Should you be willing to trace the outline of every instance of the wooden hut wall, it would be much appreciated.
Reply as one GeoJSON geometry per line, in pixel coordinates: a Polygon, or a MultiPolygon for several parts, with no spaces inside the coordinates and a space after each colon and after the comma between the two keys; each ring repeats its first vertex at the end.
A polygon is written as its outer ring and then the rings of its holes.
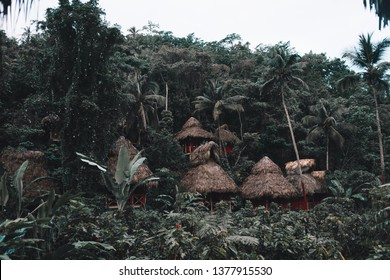
{"type": "Polygon", "coordinates": [[[184,153],[192,153],[195,149],[201,145],[204,140],[205,139],[189,138],[188,138],[183,141],[181,141],[181,143],[182,149],[184,153]]]}

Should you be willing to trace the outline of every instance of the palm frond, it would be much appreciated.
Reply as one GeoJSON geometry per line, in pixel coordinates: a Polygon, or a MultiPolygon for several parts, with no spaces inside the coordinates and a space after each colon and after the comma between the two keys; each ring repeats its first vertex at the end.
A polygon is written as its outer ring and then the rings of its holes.
{"type": "Polygon", "coordinates": [[[387,92],[389,91],[390,83],[390,82],[387,81],[382,79],[381,79],[377,80],[377,82],[376,89],[383,92],[387,92]]]}
{"type": "Polygon", "coordinates": [[[376,65],[376,69],[379,70],[377,71],[383,75],[384,74],[389,70],[390,70],[390,62],[386,61],[384,62],[382,62],[376,65]]]}
{"type": "Polygon", "coordinates": [[[245,96],[239,95],[234,95],[236,96],[232,96],[225,99],[225,102],[235,103],[239,103],[244,102],[242,101],[249,99],[245,96]]]}
{"type": "Polygon", "coordinates": [[[264,94],[265,93],[269,92],[271,88],[272,88],[275,83],[276,79],[274,76],[273,78],[272,78],[261,85],[261,90],[264,94]]]}
{"type": "Polygon", "coordinates": [[[344,92],[344,91],[357,85],[357,84],[360,80],[360,76],[356,74],[354,75],[348,75],[341,79],[336,82],[336,86],[338,91],[340,92],[344,92]]]}
{"type": "Polygon", "coordinates": [[[372,33],[368,33],[366,37],[364,34],[359,35],[359,48],[356,52],[358,59],[366,62],[369,64],[371,64],[375,63],[373,60],[373,46],[371,42],[372,33]]]}
{"type": "Polygon", "coordinates": [[[208,98],[204,96],[197,96],[193,102],[191,103],[194,105],[196,113],[197,112],[201,112],[209,110],[213,110],[212,109],[214,106],[213,101],[208,98]]]}
{"type": "Polygon", "coordinates": [[[280,69],[285,67],[286,63],[285,59],[284,58],[281,54],[276,54],[274,58],[270,61],[270,64],[276,68],[279,68],[280,69]]]}
{"type": "Polygon", "coordinates": [[[222,102],[223,104],[223,109],[230,111],[232,111],[240,113],[244,112],[244,108],[242,104],[234,103],[228,103],[222,102]]]}
{"type": "Polygon", "coordinates": [[[374,47],[373,54],[373,63],[376,63],[383,59],[383,57],[387,48],[390,47],[390,39],[386,38],[381,41],[377,43],[374,47]]]}
{"type": "Polygon", "coordinates": [[[355,53],[344,53],[342,57],[345,58],[349,59],[352,63],[354,65],[360,68],[365,69],[369,68],[369,64],[360,56],[355,53]]]}
{"type": "Polygon", "coordinates": [[[304,65],[304,62],[300,62],[303,64],[299,64],[298,59],[299,61],[300,57],[298,54],[293,54],[289,56],[285,64],[286,69],[288,67],[289,67],[293,66],[298,68],[299,67],[304,65]]]}
{"type": "Polygon", "coordinates": [[[146,95],[145,97],[145,101],[149,103],[158,106],[156,107],[161,107],[165,106],[166,98],[165,96],[157,95],[158,94],[154,94],[152,95],[146,95]]]}
{"type": "Polygon", "coordinates": [[[349,133],[356,132],[357,132],[358,128],[358,127],[354,125],[349,123],[342,122],[338,124],[338,126],[339,130],[343,131],[344,133],[344,131],[349,133]]]}
{"type": "Polygon", "coordinates": [[[158,95],[158,94],[160,90],[159,84],[156,82],[149,82],[147,85],[147,89],[146,91],[148,95],[158,95]]]}
{"type": "Polygon", "coordinates": [[[329,127],[329,137],[335,145],[339,147],[342,150],[344,146],[345,140],[343,136],[333,127],[329,127]]]}
{"type": "Polygon", "coordinates": [[[318,126],[314,126],[309,132],[306,138],[306,142],[309,143],[314,143],[319,139],[325,136],[325,132],[323,128],[321,126],[317,125],[318,126]]]}
{"type": "Polygon", "coordinates": [[[309,90],[309,88],[307,84],[301,79],[295,76],[291,76],[291,79],[297,83],[302,86],[307,90],[309,90]]]}
{"type": "Polygon", "coordinates": [[[320,117],[312,116],[313,115],[308,115],[302,118],[302,124],[306,127],[313,127],[313,126],[321,124],[322,120],[320,117]]]}
{"type": "Polygon", "coordinates": [[[332,127],[336,126],[337,123],[334,117],[328,117],[324,120],[323,125],[323,127],[326,129],[330,128],[328,127],[332,127]]]}
{"type": "Polygon", "coordinates": [[[332,110],[331,114],[330,115],[334,117],[337,121],[338,120],[342,119],[343,115],[347,113],[349,110],[348,108],[342,105],[340,105],[338,106],[332,110]]]}

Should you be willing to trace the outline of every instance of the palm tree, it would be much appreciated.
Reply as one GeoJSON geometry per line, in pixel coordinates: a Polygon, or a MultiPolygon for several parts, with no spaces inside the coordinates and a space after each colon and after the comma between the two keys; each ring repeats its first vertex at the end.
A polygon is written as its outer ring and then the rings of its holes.
{"type": "Polygon", "coordinates": [[[313,106],[312,111],[313,115],[306,116],[302,119],[303,123],[306,127],[310,127],[310,130],[305,141],[310,142],[314,142],[326,135],[326,170],[329,170],[329,145],[331,140],[338,148],[342,150],[344,145],[345,139],[336,128],[337,124],[336,118],[339,118],[347,109],[343,106],[339,106],[329,113],[324,104],[325,100],[320,100],[319,106],[313,106]]]}
{"type": "Polygon", "coordinates": [[[204,112],[208,113],[212,113],[213,119],[214,121],[218,122],[218,128],[220,125],[220,119],[222,114],[226,111],[233,111],[238,113],[239,120],[240,124],[240,134],[242,140],[242,124],[241,115],[244,111],[243,103],[247,98],[246,96],[238,95],[231,96],[227,96],[225,89],[226,83],[222,83],[220,80],[214,79],[212,80],[208,80],[208,91],[201,96],[197,96],[193,102],[195,109],[195,113],[200,113],[204,112]]]}
{"type": "MultiPolygon", "coordinates": [[[[385,27],[388,25],[388,21],[390,18],[390,5],[389,1],[381,0],[370,0],[369,3],[370,11],[374,5],[376,12],[379,18],[379,29],[381,29],[382,25],[382,19],[383,21],[383,27],[385,27]]],[[[364,6],[367,7],[367,0],[363,0],[364,6]]]]}
{"type": "Polygon", "coordinates": [[[131,80],[131,84],[135,87],[135,90],[131,91],[130,97],[131,101],[135,103],[138,109],[138,115],[141,121],[141,131],[145,131],[150,121],[149,115],[152,115],[156,122],[158,122],[158,118],[157,109],[166,105],[166,98],[163,96],[158,94],[159,90],[159,87],[157,83],[151,82],[147,83],[146,77],[141,75],[139,71],[135,71],[133,76],[131,80]]]}
{"type": "Polygon", "coordinates": [[[300,177],[302,189],[306,206],[307,206],[306,194],[303,182],[302,181],[302,172],[298,149],[296,143],[293,129],[285,100],[285,94],[294,94],[294,89],[289,86],[302,86],[306,89],[308,89],[307,84],[301,79],[296,76],[296,74],[301,74],[306,63],[299,61],[299,54],[290,54],[288,47],[282,45],[274,47],[274,57],[270,61],[269,78],[262,86],[262,92],[267,93],[271,90],[275,90],[280,94],[283,108],[286,116],[298,165],[298,170],[300,177]]]}
{"type": "Polygon", "coordinates": [[[371,41],[372,34],[362,35],[359,36],[359,47],[352,52],[347,52],[342,56],[347,58],[356,66],[362,69],[364,71],[353,75],[349,75],[339,80],[337,83],[338,90],[342,92],[346,89],[356,85],[360,82],[364,82],[368,86],[368,90],[372,95],[374,100],[377,126],[377,130],[380,155],[381,177],[383,185],[385,181],[385,166],[384,157],[383,136],[381,130],[381,123],[379,113],[377,95],[389,89],[389,82],[385,80],[386,73],[390,68],[390,62],[381,62],[381,61],[386,50],[390,45],[390,39],[386,38],[376,44],[371,41]]]}
{"type": "Polygon", "coordinates": [[[0,15],[7,17],[13,5],[17,5],[15,6],[18,7],[18,15],[23,8],[26,15],[26,16],[34,1],[35,0],[19,0],[15,1],[9,0],[0,0],[0,4],[2,5],[2,9],[0,11],[0,15]]]}

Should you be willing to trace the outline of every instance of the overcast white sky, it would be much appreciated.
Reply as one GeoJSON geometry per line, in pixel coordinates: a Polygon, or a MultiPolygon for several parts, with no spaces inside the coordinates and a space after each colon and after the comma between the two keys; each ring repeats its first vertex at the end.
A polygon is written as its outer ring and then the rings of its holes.
{"type": "MultiPolygon", "coordinates": [[[[363,5],[363,0],[201,0],[100,0],[100,6],[106,11],[106,20],[111,24],[119,24],[126,35],[128,28],[133,26],[140,29],[150,21],[159,25],[162,31],[172,31],[175,36],[182,37],[195,32],[195,36],[205,41],[219,41],[229,34],[236,33],[242,37],[244,43],[248,41],[253,49],[259,44],[271,45],[281,41],[285,42],[290,41],[291,45],[302,55],[310,51],[317,53],[325,53],[330,57],[341,57],[343,53],[357,45],[359,34],[363,33],[374,32],[374,42],[390,35],[390,27],[378,31],[378,19],[373,11],[366,10],[363,5]]],[[[7,33],[18,37],[22,32],[21,26],[28,24],[33,19],[43,19],[45,8],[57,6],[57,0],[36,0],[26,24],[24,18],[19,19],[18,24],[7,33]]],[[[387,52],[386,60],[390,60],[390,51],[387,52]]]]}

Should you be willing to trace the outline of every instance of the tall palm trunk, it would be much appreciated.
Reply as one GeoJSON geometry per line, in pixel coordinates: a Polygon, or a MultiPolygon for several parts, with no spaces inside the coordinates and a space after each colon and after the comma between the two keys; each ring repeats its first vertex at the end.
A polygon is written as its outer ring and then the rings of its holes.
{"type": "Polygon", "coordinates": [[[238,113],[240,125],[240,137],[242,141],[243,139],[243,126],[241,117],[241,113],[239,111],[238,113]]]}
{"type": "Polygon", "coordinates": [[[166,93],[165,100],[166,98],[165,103],[165,110],[168,111],[168,96],[169,92],[168,83],[165,83],[165,89],[166,93]]]}
{"type": "Polygon", "coordinates": [[[142,121],[144,131],[145,129],[146,131],[147,123],[145,110],[143,104],[143,103],[141,103],[140,106],[140,113],[142,121]]]}
{"type": "Polygon", "coordinates": [[[327,136],[327,140],[326,155],[326,169],[328,172],[329,168],[329,133],[327,136]]]}
{"type": "Polygon", "coordinates": [[[376,90],[373,88],[372,88],[375,104],[376,117],[377,125],[377,129],[379,145],[380,156],[381,176],[381,180],[382,184],[385,184],[385,168],[384,155],[383,140],[383,136],[381,130],[380,118],[379,113],[378,103],[377,99],[376,90]]]}
{"type": "Polygon", "coordinates": [[[305,187],[303,182],[302,179],[302,169],[301,167],[299,154],[295,139],[295,138],[288,111],[285,101],[283,89],[282,92],[282,103],[286,116],[290,132],[296,157],[298,165],[299,178],[299,182],[301,186],[304,199],[304,206],[306,211],[308,208],[308,204],[307,200],[305,187]]]}

